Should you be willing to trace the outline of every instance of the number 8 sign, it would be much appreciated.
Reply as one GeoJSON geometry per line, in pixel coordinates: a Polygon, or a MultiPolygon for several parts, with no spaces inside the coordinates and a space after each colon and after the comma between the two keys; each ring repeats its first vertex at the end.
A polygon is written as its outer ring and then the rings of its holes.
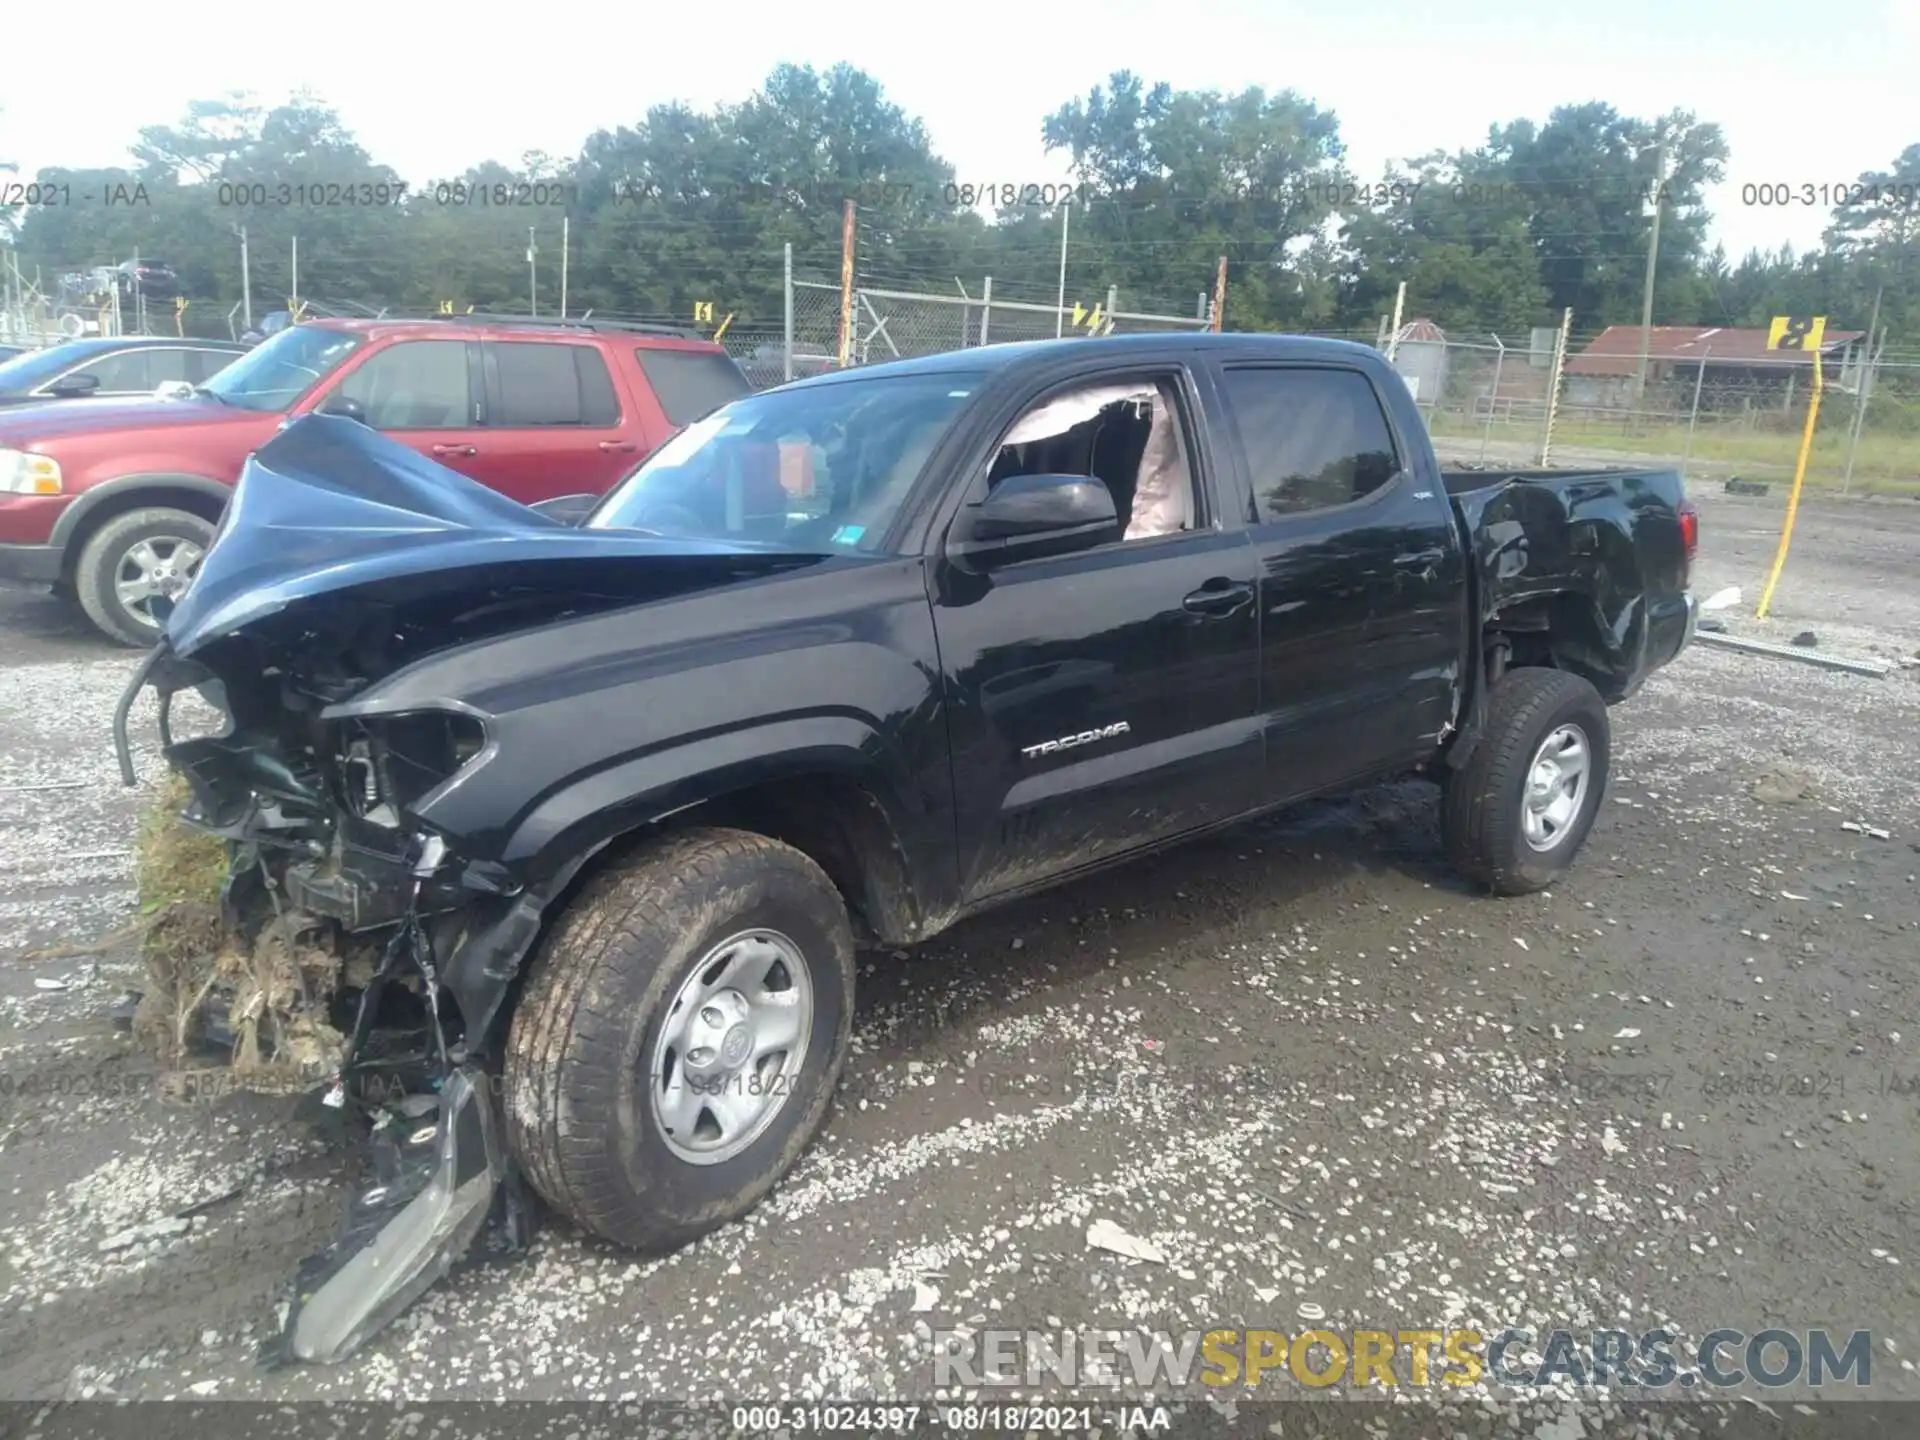
{"type": "Polygon", "coordinates": [[[1766,349],[1771,350],[1785,350],[1818,351],[1823,343],[1826,317],[1796,317],[1780,316],[1771,320],[1766,349]]]}

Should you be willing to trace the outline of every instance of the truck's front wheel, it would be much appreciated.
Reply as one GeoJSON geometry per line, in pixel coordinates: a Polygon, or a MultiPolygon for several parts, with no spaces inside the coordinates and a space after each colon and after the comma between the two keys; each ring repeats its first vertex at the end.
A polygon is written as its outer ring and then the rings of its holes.
{"type": "Polygon", "coordinates": [[[801,1153],[823,1121],[848,1048],[853,1010],[854,950],[844,903],[826,875],[807,856],[766,836],[709,828],[669,838],[587,885],[549,935],[512,1020],[505,1065],[505,1109],[510,1140],[533,1188],[566,1217],[613,1242],[653,1251],[679,1246],[744,1213],[760,1200],[801,1153]]]}
{"type": "Polygon", "coordinates": [[[1610,728],[1605,701],[1587,680],[1558,669],[1528,667],[1509,671],[1491,688],[1482,738],[1465,765],[1447,778],[1441,824],[1448,858],[1464,874],[1503,895],[1529,894],[1549,886],[1572,862],[1594,821],[1610,769],[1610,728]]]}

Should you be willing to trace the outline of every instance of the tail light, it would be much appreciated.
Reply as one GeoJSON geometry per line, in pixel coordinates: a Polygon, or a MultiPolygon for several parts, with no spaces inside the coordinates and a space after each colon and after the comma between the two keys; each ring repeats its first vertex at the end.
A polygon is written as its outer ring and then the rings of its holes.
{"type": "Polygon", "coordinates": [[[1686,565],[1689,574],[1697,553],[1699,533],[1699,520],[1697,508],[1690,499],[1682,498],[1678,510],[1678,521],[1686,565]]]}

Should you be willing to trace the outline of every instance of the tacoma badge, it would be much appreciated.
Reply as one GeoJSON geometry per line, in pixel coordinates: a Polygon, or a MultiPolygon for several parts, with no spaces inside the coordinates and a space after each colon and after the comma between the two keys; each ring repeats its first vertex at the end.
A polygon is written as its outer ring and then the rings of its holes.
{"type": "Polygon", "coordinates": [[[1021,748],[1023,757],[1034,758],[1094,742],[1119,736],[1129,732],[1128,722],[1121,721],[1106,726],[1021,748]]]}

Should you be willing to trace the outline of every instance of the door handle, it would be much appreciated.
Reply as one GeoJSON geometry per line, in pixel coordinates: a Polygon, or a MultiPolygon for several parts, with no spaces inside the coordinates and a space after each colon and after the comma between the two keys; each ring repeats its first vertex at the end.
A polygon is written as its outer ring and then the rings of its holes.
{"type": "Polygon", "coordinates": [[[603,440],[598,443],[598,448],[605,453],[630,453],[637,449],[636,443],[627,441],[603,440]]]}
{"type": "Polygon", "coordinates": [[[430,446],[431,453],[437,456],[455,456],[470,457],[477,453],[476,447],[470,444],[456,444],[436,443],[430,446]]]}
{"type": "Polygon", "coordinates": [[[1183,598],[1182,607],[1188,612],[1202,615],[1223,616],[1231,614],[1252,602],[1254,590],[1252,583],[1227,581],[1216,577],[1183,598]]]}

